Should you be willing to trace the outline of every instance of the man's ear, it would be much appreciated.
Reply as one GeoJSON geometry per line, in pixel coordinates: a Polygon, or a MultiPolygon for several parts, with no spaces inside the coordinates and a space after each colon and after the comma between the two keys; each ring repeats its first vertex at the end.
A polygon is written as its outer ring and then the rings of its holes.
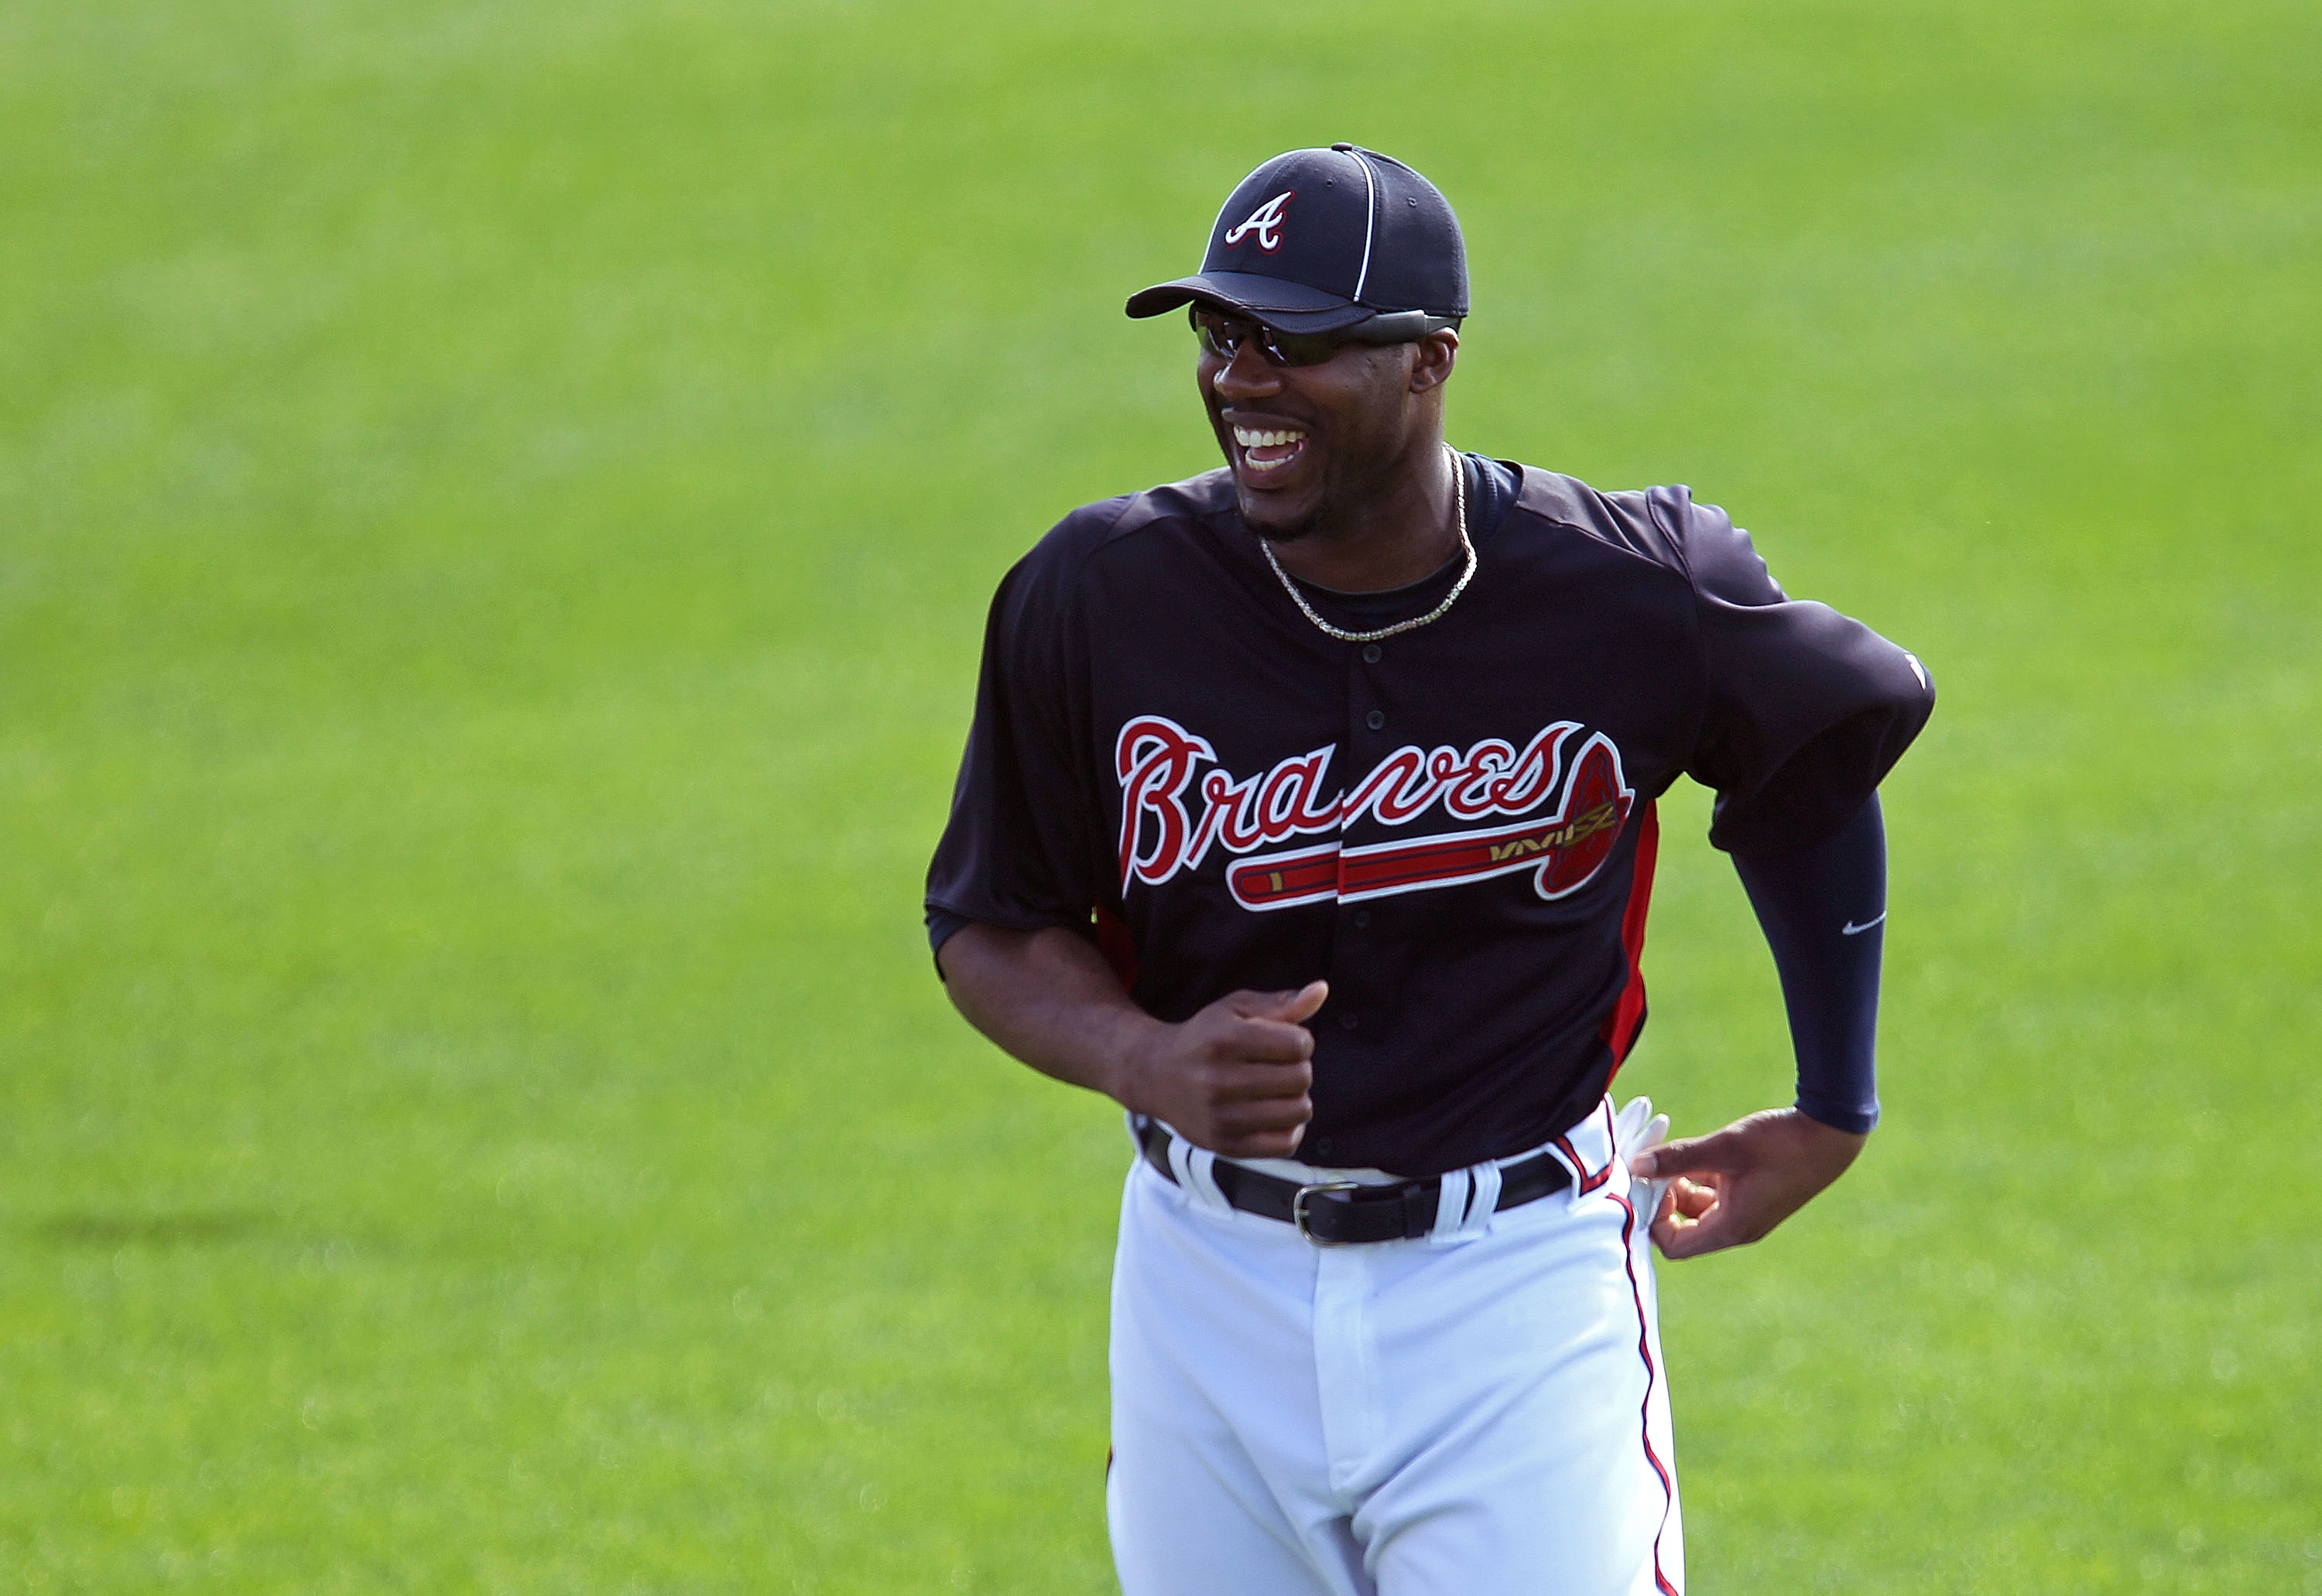
{"type": "Polygon", "coordinates": [[[1425,392],[1440,386],[1450,375],[1456,363],[1458,337],[1455,331],[1443,329],[1415,342],[1409,381],[1410,391],[1416,393],[1425,392]]]}

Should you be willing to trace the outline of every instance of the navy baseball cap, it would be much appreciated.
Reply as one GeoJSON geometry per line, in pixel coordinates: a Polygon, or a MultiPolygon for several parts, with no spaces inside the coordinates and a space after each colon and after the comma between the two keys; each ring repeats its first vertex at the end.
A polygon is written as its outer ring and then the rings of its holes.
{"type": "Polygon", "coordinates": [[[1242,314],[1286,333],[1322,333],[1351,328],[1393,312],[1453,319],[1467,315],[1468,287],[1462,237],[1451,207],[1431,183],[1405,165],[1365,148],[1339,143],[1284,153],[1258,167],[1236,187],[1217,217],[1200,272],[1142,290],[1126,302],[1129,317],[1151,317],[1194,302],[1242,314]]]}

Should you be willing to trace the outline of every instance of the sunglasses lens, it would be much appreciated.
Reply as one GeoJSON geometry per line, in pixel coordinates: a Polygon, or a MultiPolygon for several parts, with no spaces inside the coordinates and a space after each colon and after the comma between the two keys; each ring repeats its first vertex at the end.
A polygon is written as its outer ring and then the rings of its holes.
{"type": "Polygon", "coordinates": [[[1267,354],[1278,364],[1288,366],[1310,366],[1328,361],[1337,351],[1338,344],[1329,334],[1281,333],[1269,330],[1267,340],[1267,354]]]}
{"type": "Polygon", "coordinates": [[[1191,318],[1203,351],[1220,359],[1232,360],[1245,343],[1254,339],[1264,360],[1277,367],[1312,366],[1329,360],[1340,345],[1330,334],[1284,333],[1245,319],[1197,311],[1191,318]]]}
{"type": "Polygon", "coordinates": [[[1197,313],[1192,319],[1202,346],[1206,352],[1227,360],[1233,359],[1249,331],[1248,324],[1208,313],[1197,313]]]}

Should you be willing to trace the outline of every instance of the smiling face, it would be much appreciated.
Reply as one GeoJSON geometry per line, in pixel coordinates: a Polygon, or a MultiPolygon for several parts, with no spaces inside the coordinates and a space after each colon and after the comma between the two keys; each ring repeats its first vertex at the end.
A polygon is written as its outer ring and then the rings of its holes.
{"type": "Polygon", "coordinates": [[[1387,345],[1342,344],[1316,365],[1277,366],[1266,360],[1257,337],[1243,338],[1230,360],[1204,342],[1200,347],[1196,375],[1204,404],[1235,481],[1242,518],[1258,534],[1278,543],[1362,525],[1372,509],[1392,501],[1441,454],[1442,382],[1450,371],[1458,342],[1456,333],[1442,332],[1416,342],[1387,345]]]}

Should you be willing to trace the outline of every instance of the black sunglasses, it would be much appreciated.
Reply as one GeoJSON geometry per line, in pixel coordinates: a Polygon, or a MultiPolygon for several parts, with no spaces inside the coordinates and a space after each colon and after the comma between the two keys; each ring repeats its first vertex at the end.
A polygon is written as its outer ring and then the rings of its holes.
{"type": "Polygon", "coordinates": [[[1458,324],[1458,318],[1434,315],[1422,311],[1382,313],[1354,327],[1325,333],[1298,333],[1286,332],[1245,317],[1230,315],[1189,306],[1189,319],[1205,352],[1230,362],[1246,342],[1254,342],[1263,359],[1275,367],[1303,367],[1323,363],[1348,343],[1383,345],[1412,342],[1458,324]]]}

